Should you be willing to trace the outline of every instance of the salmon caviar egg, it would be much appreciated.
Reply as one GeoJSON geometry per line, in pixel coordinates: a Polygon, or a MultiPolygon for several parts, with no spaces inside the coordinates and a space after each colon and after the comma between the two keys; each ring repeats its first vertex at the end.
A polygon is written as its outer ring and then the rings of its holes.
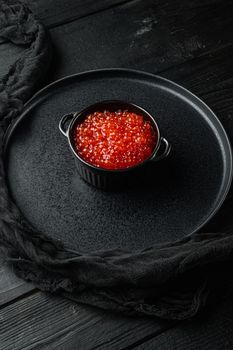
{"type": "Polygon", "coordinates": [[[79,156],[88,163],[97,167],[114,170],[127,168],[135,166],[146,160],[152,153],[155,147],[156,141],[156,136],[150,121],[144,119],[141,115],[131,112],[119,110],[115,112],[106,111],[102,112],[96,112],[89,114],[81,124],[76,125],[73,136],[76,150],[79,156]]]}

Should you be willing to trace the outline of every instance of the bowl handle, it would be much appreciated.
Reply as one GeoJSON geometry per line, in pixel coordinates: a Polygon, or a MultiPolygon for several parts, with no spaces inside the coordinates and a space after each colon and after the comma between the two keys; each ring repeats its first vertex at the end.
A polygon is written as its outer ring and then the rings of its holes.
{"type": "Polygon", "coordinates": [[[150,160],[155,161],[156,161],[166,158],[169,154],[171,150],[171,146],[169,142],[163,137],[161,137],[160,145],[159,147],[160,149],[162,142],[164,145],[164,150],[162,154],[161,152],[161,154],[157,156],[157,151],[156,153],[152,159],[150,160]]]}
{"type": "Polygon", "coordinates": [[[62,134],[67,137],[68,137],[68,127],[66,127],[67,122],[72,120],[74,116],[75,113],[73,111],[72,113],[66,114],[62,117],[59,123],[59,129],[62,134]]]}

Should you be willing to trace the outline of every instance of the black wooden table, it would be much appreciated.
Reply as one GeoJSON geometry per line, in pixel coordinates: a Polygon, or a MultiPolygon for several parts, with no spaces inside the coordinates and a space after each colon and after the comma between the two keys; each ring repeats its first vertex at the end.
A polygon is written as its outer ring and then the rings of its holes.
{"type": "MultiPolygon", "coordinates": [[[[41,22],[45,24],[50,33],[54,48],[53,62],[46,84],[66,75],[92,69],[108,67],[123,67],[143,70],[161,75],[181,84],[202,98],[219,115],[224,125],[233,115],[233,1],[215,0],[171,0],[167,1],[157,0],[124,0],[32,0],[30,6],[41,22]]],[[[110,314],[96,309],[74,303],[60,297],[48,295],[39,291],[35,287],[16,278],[7,266],[2,263],[0,269],[0,350],[57,349],[55,350],[81,349],[170,349],[233,349],[233,300],[225,300],[193,320],[180,323],[163,321],[147,318],[133,318],[110,314]]],[[[0,47],[0,74],[5,71],[21,52],[20,48],[15,48],[12,44],[2,43],[0,47]]],[[[233,130],[228,130],[229,136],[233,138],[233,130]]]]}

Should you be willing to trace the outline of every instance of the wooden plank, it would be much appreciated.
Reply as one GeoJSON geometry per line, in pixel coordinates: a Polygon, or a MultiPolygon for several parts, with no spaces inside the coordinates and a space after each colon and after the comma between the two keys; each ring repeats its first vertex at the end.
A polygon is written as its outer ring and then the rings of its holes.
{"type": "Polygon", "coordinates": [[[132,318],[109,314],[96,309],[78,305],[70,301],[39,292],[1,309],[0,326],[0,338],[1,350],[12,349],[16,350],[43,349],[65,350],[74,349],[99,349],[103,350],[134,349],[180,349],[209,349],[218,350],[231,349],[233,344],[233,301],[229,300],[216,306],[213,310],[200,316],[192,321],[188,321],[174,325],[164,322],[158,322],[149,318],[132,318]]]}
{"type": "Polygon", "coordinates": [[[103,312],[96,309],[78,305],[68,300],[38,292],[24,299],[18,301],[13,304],[8,306],[1,310],[0,325],[0,338],[1,350],[7,350],[11,349],[18,350],[41,349],[59,350],[82,349],[106,349],[117,350],[122,349],[149,335],[153,336],[158,331],[169,328],[166,322],[159,323],[148,318],[132,318],[114,315],[103,312]]]}
{"type": "Polygon", "coordinates": [[[94,14],[98,12],[117,5],[119,4],[123,4],[129,1],[125,0],[84,0],[86,1],[78,0],[65,0],[67,1],[59,0],[34,0],[27,3],[38,19],[49,28],[57,26],[61,24],[67,23],[89,15],[94,14]]]}
{"type": "Polygon", "coordinates": [[[229,350],[233,349],[233,300],[229,300],[219,305],[209,313],[197,318],[191,322],[189,321],[181,323],[177,326],[146,342],[145,342],[133,348],[136,350],[144,350],[142,349],[152,350],[156,349],[163,350],[210,350],[229,350]]]}
{"type": "Polygon", "coordinates": [[[4,262],[3,258],[0,258],[0,307],[1,307],[7,303],[11,302],[22,296],[27,294],[36,288],[31,285],[32,284],[27,283],[20,279],[15,276],[15,275],[9,266],[7,266],[6,262],[4,262]]]}
{"type": "Polygon", "coordinates": [[[190,3],[184,0],[175,5],[172,1],[168,2],[149,0],[146,3],[142,1],[135,1],[125,5],[116,7],[59,27],[51,29],[50,32],[54,47],[54,58],[50,74],[49,81],[74,73],[92,69],[107,67],[125,67],[139,69],[156,73],[206,54],[211,54],[220,49],[231,45],[233,41],[232,34],[233,19],[232,15],[233,7],[233,1],[216,1],[214,6],[212,1],[205,1],[202,6],[201,1],[197,1],[198,6],[193,6],[190,10],[190,3]]]}

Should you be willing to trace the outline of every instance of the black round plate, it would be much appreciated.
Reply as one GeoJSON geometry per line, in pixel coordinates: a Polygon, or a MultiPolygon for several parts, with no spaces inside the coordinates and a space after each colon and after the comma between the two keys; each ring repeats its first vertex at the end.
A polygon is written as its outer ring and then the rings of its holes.
{"type": "Polygon", "coordinates": [[[197,231],[212,217],[222,204],[230,186],[232,171],[232,157],[229,141],[223,128],[216,116],[200,99],[178,85],[160,77],[141,72],[121,69],[105,69],[70,76],[53,83],[36,94],[27,104],[21,116],[9,131],[6,140],[6,165],[10,190],[14,200],[26,218],[39,230],[55,238],[63,240],[68,246],[81,251],[90,251],[109,248],[141,249],[163,241],[174,240],[197,231]],[[149,176],[137,186],[120,192],[103,192],[84,183],[77,174],[73,158],[66,139],[58,130],[58,124],[62,115],[71,111],[78,111],[98,101],[116,99],[123,100],[134,103],[144,108],[154,116],[161,130],[161,134],[172,143],[172,151],[168,158],[150,167],[149,176]]]}

